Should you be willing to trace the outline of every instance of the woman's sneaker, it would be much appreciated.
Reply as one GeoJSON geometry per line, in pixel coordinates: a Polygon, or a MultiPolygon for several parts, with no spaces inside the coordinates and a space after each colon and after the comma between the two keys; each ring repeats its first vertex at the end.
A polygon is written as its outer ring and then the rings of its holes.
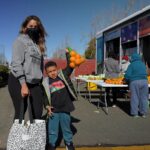
{"type": "Polygon", "coordinates": [[[75,149],[72,142],[68,144],[66,144],[66,150],[75,150],[75,149]]]}

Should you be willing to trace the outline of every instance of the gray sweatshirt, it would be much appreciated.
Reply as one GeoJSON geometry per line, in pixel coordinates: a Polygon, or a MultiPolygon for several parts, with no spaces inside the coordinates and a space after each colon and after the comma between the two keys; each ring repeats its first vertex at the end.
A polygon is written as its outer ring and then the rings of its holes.
{"type": "Polygon", "coordinates": [[[105,62],[105,74],[107,78],[115,78],[119,76],[120,70],[118,61],[112,58],[108,58],[105,62]]]}
{"type": "Polygon", "coordinates": [[[12,60],[11,65],[11,71],[14,76],[19,79],[20,84],[24,83],[25,82],[33,84],[39,83],[39,82],[42,78],[41,63],[41,54],[40,50],[36,44],[30,39],[28,35],[22,34],[20,34],[14,43],[13,48],[12,60]]]}

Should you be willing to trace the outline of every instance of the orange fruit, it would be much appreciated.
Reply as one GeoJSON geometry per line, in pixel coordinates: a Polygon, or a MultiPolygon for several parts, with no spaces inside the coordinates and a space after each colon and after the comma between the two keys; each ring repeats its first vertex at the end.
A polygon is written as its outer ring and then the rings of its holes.
{"type": "Polygon", "coordinates": [[[77,59],[73,56],[71,56],[70,59],[71,62],[73,62],[77,59]]]}
{"type": "Polygon", "coordinates": [[[75,62],[76,65],[80,65],[81,64],[81,60],[80,59],[76,59],[75,62]]]}
{"type": "Polygon", "coordinates": [[[72,62],[68,65],[72,68],[75,68],[75,64],[76,63],[72,62]]]}
{"type": "Polygon", "coordinates": [[[80,59],[82,57],[78,54],[77,53],[75,57],[77,58],[75,59],[80,59]]]}
{"type": "Polygon", "coordinates": [[[76,54],[76,52],[72,50],[70,53],[71,56],[75,56],[76,54]]]}
{"type": "Polygon", "coordinates": [[[85,58],[83,57],[81,57],[81,63],[85,62],[85,58]]]}

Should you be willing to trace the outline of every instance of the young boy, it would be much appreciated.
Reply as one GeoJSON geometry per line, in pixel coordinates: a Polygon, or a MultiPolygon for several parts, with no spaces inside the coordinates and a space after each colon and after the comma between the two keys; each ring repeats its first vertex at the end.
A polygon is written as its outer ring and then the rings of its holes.
{"type": "Polygon", "coordinates": [[[75,150],[75,149],[72,142],[73,135],[70,127],[71,121],[70,112],[71,112],[75,109],[72,101],[77,99],[76,93],[74,89],[73,85],[70,79],[70,76],[73,70],[73,69],[69,67],[69,54],[67,49],[66,51],[67,63],[67,67],[63,70],[61,70],[58,72],[56,63],[52,61],[47,62],[45,65],[45,70],[48,76],[44,79],[43,84],[50,105],[46,107],[48,110],[49,116],[48,127],[49,149],[47,150],[55,150],[56,144],[56,142],[58,138],[59,128],[59,123],[62,130],[62,132],[66,147],[67,150],[75,150]]]}

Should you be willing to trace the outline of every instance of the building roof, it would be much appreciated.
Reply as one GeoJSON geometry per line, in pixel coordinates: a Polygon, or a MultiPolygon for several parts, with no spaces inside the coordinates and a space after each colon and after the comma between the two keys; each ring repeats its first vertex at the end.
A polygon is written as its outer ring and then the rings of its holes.
{"type": "Polygon", "coordinates": [[[96,64],[96,60],[94,59],[90,59],[88,60],[87,60],[82,64],[78,67],[76,67],[74,74],[74,76],[83,75],[89,75],[95,73],[96,64]]]}
{"type": "MultiPolygon", "coordinates": [[[[96,68],[95,64],[96,66],[96,60],[94,59],[87,59],[85,62],[78,67],[76,67],[74,72],[74,76],[82,75],[93,74],[91,73],[95,72],[95,66],[96,68]]],[[[58,69],[64,69],[66,66],[66,60],[64,59],[47,59],[46,58],[45,63],[49,61],[53,61],[56,62],[58,69]]],[[[44,70],[44,75],[46,75],[45,71],[44,70]]]]}
{"type": "Polygon", "coordinates": [[[150,10],[150,5],[147,6],[140,10],[136,12],[131,15],[130,15],[127,17],[111,25],[106,28],[105,28],[102,30],[98,32],[97,32],[96,36],[97,34],[97,38],[101,36],[103,32],[105,32],[119,25],[120,25],[125,22],[128,21],[133,18],[136,17],[141,14],[149,10],[150,10]]]}

